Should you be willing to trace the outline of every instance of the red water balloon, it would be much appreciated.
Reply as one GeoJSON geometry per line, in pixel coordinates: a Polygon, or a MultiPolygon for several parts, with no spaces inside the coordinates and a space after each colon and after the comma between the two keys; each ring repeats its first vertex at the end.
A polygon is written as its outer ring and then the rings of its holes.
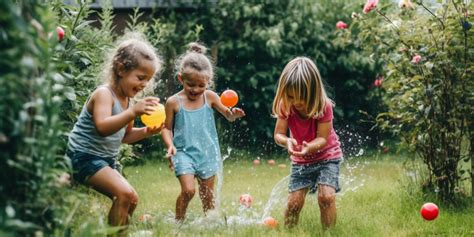
{"type": "Polygon", "coordinates": [[[425,203],[422,207],[420,211],[420,213],[424,219],[429,221],[433,220],[437,218],[439,214],[439,210],[436,204],[432,203],[425,203]]]}
{"type": "Polygon", "coordinates": [[[223,92],[220,97],[221,102],[227,107],[234,107],[238,102],[238,95],[234,90],[228,89],[223,92]]]}
{"type": "Polygon", "coordinates": [[[239,199],[240,204],[245,207],[248,208],[252,205],[253,199],[251,195],[249,194],[242,194],[239,199]]]}

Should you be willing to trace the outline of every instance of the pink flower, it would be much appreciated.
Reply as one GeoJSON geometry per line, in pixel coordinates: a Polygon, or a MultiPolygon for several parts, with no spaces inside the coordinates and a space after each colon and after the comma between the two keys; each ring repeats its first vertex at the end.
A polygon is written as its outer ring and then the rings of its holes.
{"type": "Polygon", "coordinates": [[[414,56],[413,57],[411,61],[412,63],[416,64],[420,62],[421,60],[421,56],[417,54],[414,56]]]}
{"type": "Polygon", "coordinates": [[[363,9],[363,12],[366,14],[373,10],[375,7],[376,9],[377,3],[378,5],[378,0],[367,0],[367,1],[363,9]]]}
{"type": "Polygon", "coordinates": [[[380,87],[382,84],[384,80],[384,76],[378,76],[374,82],[373,83],[374,86],[376,87],[380,87]]]}
{"type": "Polygon", "coordinates": [[[58,40],[59,42],[63,40],[65,33],[64,29],[59,26],[56,28],[56,30],[58,38],[58,40]]]}
{"type": "Polygon", "coordinates": [[[341,29],[345,29],[349,26],[347,24],[342,21],[338,21],[336,24],[336,28],[341,29]]]}

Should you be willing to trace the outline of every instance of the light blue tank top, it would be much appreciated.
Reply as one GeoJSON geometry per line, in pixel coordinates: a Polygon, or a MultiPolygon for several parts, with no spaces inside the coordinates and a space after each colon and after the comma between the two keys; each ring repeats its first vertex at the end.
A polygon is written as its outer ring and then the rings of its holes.
{"type": "Polygon", "coordinates": [[[173,143],[177,149],[177,153],[183,153],[198,161],[210,160],[218,162],[221,159],[220,150],[214,116],[214,111],[208,104],[204,93],[204,105],[200,108],[193,110],[189,110],[185,109],[181,100],[177,95],[179,103],[179,109],[174,118],[173,139],[173,143]]]}
{"type": "MultiPolygon", "coordinates": [[[[77,121],[74,126],[69,136],[68,145],[68,150],[72,152],[83,152],[102,157],[111,158],[115,158],[118,154],[121,142],[125,134],[126,125],[114,134],[104,137],[98,134],[96,127],[91,115],[86,108],[90,98],[88,98],[82,109],[77,121]]],[[[120,114],[123,110],[120,103],[115,94],[110,87],[106,86],[111,92],[113,97],[114,103],[112,110],[112,115],[120,114]]]]}

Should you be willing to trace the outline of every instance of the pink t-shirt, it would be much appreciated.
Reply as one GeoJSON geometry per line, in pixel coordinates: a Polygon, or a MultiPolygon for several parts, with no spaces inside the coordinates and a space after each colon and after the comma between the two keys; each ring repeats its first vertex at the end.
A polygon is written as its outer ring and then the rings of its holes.
{"type": "Polygon", "coordinates": [[[290,134],[292,138],[296,139],[299,145],[302,145],[303,141],[310,142],[317,137],[318,122],[324,123],[325,122],[330,122],[331,128],[330,132],[328,136],[326,145],[317,152],[308,154],[304,157],[291,156],[290,159],[297,164],[306,164],[318,162],[324,160],[342,158],[343,154],[340,145],[339,139],[334,130],[332,125],[333,115],[333,106],[331,102],[327,102],[325,108],[323,116],[319,118],[309,119],[301,118],[297,111],[292,107],[289,115],[286,119],[290,130],[290,134]]]}

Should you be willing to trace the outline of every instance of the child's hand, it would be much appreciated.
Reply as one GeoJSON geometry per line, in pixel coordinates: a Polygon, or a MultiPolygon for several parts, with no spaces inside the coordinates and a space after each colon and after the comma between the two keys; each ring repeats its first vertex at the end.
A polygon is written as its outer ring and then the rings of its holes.
{"type": "Polygon", "coordinates": [[[240,118],[245,116],[245,112],[242,109],[238,108],[232,108],[231,111],[234,118],[235,119],[240,118]]]}
{"type": "Polygon", "coordinates": [[[156,107],[159,103],[159,98],[153,97],[147,97],[137,102],[132,108],[132,110],[135,116],[138,116],[144,114],[150,115],[155,109],[155,105],[156,107]]]}
{"type": "Polygon", "coordinates": [[[164,124],[160,125],[162,126],[156,127],[148,127],[144,128],[147,130],[145,130],[146,134],[150,136],[160,133],[163,128],[164,128],[164,124]]]}
{"type": "Polygon", "coordinates": [[[302,145],[296,145],[292,155],[299,157],[303,157],[308,154],[309,150],[309,146],[307,142],[305,141],[303,141],[302,145]]]}
{"type": "Polygon", "coordinates": [[[287,141],[286,147],[288,151],[289,154],[292,155],[293,155],[295,151],[295,147],[299,145],[298,144],[296,140],[297,139],[292,138],[288,138],[287,141]]]}
{"type": "Polygon", "coordinates": [[[238,108],[227,109],[227,116],[228,120],[232,122],[241,117],[245,116],[245,113],[242,109],[238,108]]]}
{"type": "Polygon", "coordinates": [[[167,150],[166,158],[169,160],[169,167],[171,171],[174,171],[174,166],[172,161],[172,157],[175,155],[176,155],[176,148],[173,144],[172,146],[170,146],[167,150]]]}

